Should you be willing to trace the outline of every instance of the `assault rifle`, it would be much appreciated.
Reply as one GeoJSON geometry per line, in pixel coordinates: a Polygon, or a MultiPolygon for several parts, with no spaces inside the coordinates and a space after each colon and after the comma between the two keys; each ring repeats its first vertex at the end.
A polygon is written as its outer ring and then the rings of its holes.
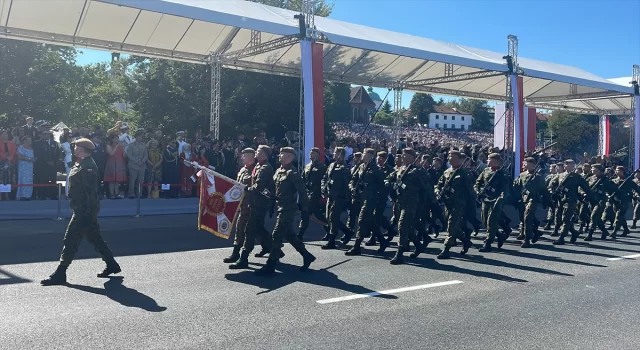
{"type": "Polygon", "coordinates": [[[471,159],[472,158],[468,157],[463,160],[463,161],[461,165],[457,168],[449,178],[441,190],[437,193],[436,194],[436,199],[440,204],[443,200],[443,199],[447,198],[451,190],[451,183],[457,174],[459,170],[465,168],[468,163],[471,159]]]}

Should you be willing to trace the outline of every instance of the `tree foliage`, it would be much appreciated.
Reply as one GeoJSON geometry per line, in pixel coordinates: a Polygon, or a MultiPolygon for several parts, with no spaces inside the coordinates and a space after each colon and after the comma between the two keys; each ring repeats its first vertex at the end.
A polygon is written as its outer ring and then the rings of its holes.
{"type": "Polygon", "coordinates": [[[575,113],[562,110],[552,112],[554,113],[548,118],[548,126],[553,133],[553,139],[558,142],[556,148],[568,156],[574,156],[586,152],[593,154],[597,149],[597,143],[598,131],[597,118],[582,115],[575,113]]]}
{"type": "Polygon", "coordinates": [[[417,93],[412,96],[409,108],[413,117],[417,118],[418,122],[422,124],[429,124],[429,113],[433,112],[436,104],[433,98],[430,94],[417,93]]]}
{"type": "Polygon", "coordinates": [[[386,99],[381,108],[381,109],[384,113],[391,114],[392,112],[392,108],[390,102],[387,100],[386,99]]]}
{"type": "Polygon", "coordinates": [[[482,131],[489,132],[493,130],[494,126],[492,121],[493,115],[488,110],[489,106],[486,100],[479,100],[462,98],[458,100],[453,100],[445,103],[445,105],[451,108],[456,108],[457,110],[471,114],[473,118],[471,129],[477,131],[482,131]]]}

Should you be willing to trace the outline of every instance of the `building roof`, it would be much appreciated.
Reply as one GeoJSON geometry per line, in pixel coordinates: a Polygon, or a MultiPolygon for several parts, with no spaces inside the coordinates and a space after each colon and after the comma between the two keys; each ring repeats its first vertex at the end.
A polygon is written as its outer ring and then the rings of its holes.
{"type": "Polygon", "coordinates": [[[466,115],[471,115],[471,113],[469,113],[462,111],[457,110],[457,108],[451,108],[446,106],[436,105],[434,107],[434,112],[431,113],[453,114],[466,115]]]}
{"type": "Polygon", "coordinates": [[[350,99],[349,103],[354,104],[360,104],[373,107],[376,105],[372,100],[367,92],[363,86],[359,86],[351,88],[350,93],[350,99]]]}
{"type": "Polygon", "coordinates": [[[538,112],[536,112],[536,116],[537,120],[543,121],[547,121],[551,114],[547,114],[538,112]]]}
{"type": "MultiPolygon", "coordinates": [[[[299,77],[301,73],[301,55],[298,22],[294,17],[298,12],[267,6],[253,1],[144,0],[39,1],[35,7],[32,0],[0,0],[0,33],[5,38],[88,48],[204,64],[216,57],[228,68],[299,77]]],[[[315,26],[322,45],[325,80],[385,88],[401,82],[404,90],[498,101],[505,101],[508,68],[504,57],[507,52],[494,52],[345,22],[329,18],[315,17],[315,26]]],[[[562,108],[578,112],[600,114],[631,110],[632,87],[617,84],[575,67],[517,57],[524,83],[523,97],[528,106],[542,108],[562,108]]],[[[606,59],[607,52],[599,52],[600,59],[606,59]]]]}

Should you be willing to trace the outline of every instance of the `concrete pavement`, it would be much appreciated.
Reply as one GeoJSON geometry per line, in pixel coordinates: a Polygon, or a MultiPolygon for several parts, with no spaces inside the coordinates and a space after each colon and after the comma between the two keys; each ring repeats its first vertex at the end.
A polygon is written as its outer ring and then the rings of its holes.
{"type": "MultiPolygon", "coordinates": [[[[307,274],[297,271],[303,259],[287,244],[278,276],[254,277],[250,271],[231,271],[220,261],[230,253],[229,242],[195,230],[194,215],[144,217],[143,219],[117,218],[101,220],[104,235],[123,267],[123,278],[99,279],[94,276],[104,265],[85,244],[68,272],[69,287],[41,287],[36,283],[54,270],[60,249],[63,223],[30,221],[28,234],[10,235],[4,229],[20,222],[14,222],[0,230],[0,340],[0,349],[388,349],[640,349],[638,296],[638,260],[618,257],[640,255],[640,233],[614,241],[584,243],[555,247],[545,240],[529,250],[512,242],[493,253],[479,253],[480,239],[468,256],[441,262],[434,257],[442,246],[441,240],[430,246],[427,253],[403,266],[391,266],[388,262],[396,249],[381,255],[369,249],[363,257],[346,257],[342,250],[324,251],[319,250],[321,230],[314,223],[310,227],[308,249],[319,258],[307,274]],[[396,291],[388,295],[376,295],[382,291],[396,291]]],[[[252,269],[259,267],[266,259],[251,258],[252,269]]]]}

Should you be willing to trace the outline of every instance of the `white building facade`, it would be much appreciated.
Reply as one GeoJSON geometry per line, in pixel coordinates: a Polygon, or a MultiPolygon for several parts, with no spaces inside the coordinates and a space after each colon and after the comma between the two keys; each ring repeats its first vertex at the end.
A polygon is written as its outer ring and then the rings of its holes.
{"type": "Polygon", "coordinates": [[[468,131],[472,123],[472,115],[468,113],[456,110],[458,109],[439,106],[434,106],[435,111],[429,114],[429,128],[433,128],[447,130],[453,130],[468,131]]]}

